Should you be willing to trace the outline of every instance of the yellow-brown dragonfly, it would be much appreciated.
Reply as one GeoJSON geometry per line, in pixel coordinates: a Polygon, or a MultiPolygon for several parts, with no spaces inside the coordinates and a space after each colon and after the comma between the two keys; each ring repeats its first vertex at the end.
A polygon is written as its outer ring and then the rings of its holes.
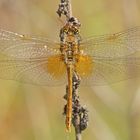
{"type": "MultiPolygon", "coordinates": [[[[79,44],[75,43],[75,36],[73,28],[65,25],[62,31],[66,34],[65,39],[65,43],[62,43],[51,41],[45,38],[35,37],[23,35],[3,30],[0,30],[0,78],[21,81],[21,82],[34,84],[46,86],[54,86],[63,84],[68,83],[69,87],[69,92],[72,93],[72,72],[76,71],[81,78],[81,85],[100,85],[111,84],[119,81],[136,77],[140,75],[140,59],[139,55],[140,47],[140,27],[138,27],[121,32],[113,34],[92,37],[87,39],[82,39],[79,44]],[[72,47],[70,48],[66,42],[70,43],[72,47]],[[72,54],[67,54],[70,49],[71,49],[72,54]],[[67,61],[72,60],[69,64],[67,61]]],[[[67,128],[68,130],[70,128],[71,118],[71,105],[67,108],[69,109],[66,122],[67,128]]],[[[76,34],[79,34],[78,30],[76,34]]],[[[71,104],[71,100],[69,103],[71,104]]]]}

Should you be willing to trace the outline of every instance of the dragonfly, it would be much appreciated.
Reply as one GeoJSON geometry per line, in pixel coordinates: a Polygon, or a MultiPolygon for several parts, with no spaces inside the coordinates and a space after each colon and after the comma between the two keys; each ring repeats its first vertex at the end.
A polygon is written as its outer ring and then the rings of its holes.
{"type": "Polygon", "coordinates": [[[77,20],[73,18],[69,20],[69,24],[64,25],[60,32],[61,41],[55,41],[45,38],[19,34],[4,30],[0,30],[0,78],[3,79],[20,81],[20,82],[38,85],[45,86],[57,86],[62,85],[68,83],[70,96],[69,96],[67,109],[66,124],[67,129],[70,129],[71,122],[72,98],[72,76],[73,70],[77,72],[81,79],[81,85],[86,85],[99,86],[108,84],[112,84],[120,81],[138,77],[140,74],[140,59],[139,55],[140,49],[140,27],[137,27],[113,34],[109,34],[91,37],[86,39],[83,38],[81,39],[79,30],[80,26],[78,23],[76,25],[77,20]]]}

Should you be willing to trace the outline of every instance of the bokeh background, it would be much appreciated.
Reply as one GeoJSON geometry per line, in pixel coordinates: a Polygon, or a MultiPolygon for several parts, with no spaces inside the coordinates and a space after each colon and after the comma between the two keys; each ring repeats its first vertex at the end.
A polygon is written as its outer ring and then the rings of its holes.
{"type": "MultiPolygon", "coordinates": [[[[64,101],[63,96],[65,93],[65,85],[58,87],[45,87],[22,84],[14,81],[0,80],[0,140],[74,140],[74,130],[69,134],[65,132],[64,116],[62,115],[63,107],[66,102],[64,101]]],[[[96,87],[81,87],[79,92],[82,103],[86,105],[89,111],[89,126],[83,133],[83,140],[140,140],[140,80],[132,79],[111,85],[96,87]]],[[[140,0],[87,0],[83,1],[79,0],[72,0],[73,10],[73,14],[81,21],[82,25],[81,32],[84,37],[109,33],[114,33],[131,27],[140,26],[140,0]]],[[[0,0],[0,28],[24,34],[40,35],[56,40],[58,39],[59,31],[62,25],[55,12],[58,7],[59,0],[54,1],[52,0],[0,0]]]]}

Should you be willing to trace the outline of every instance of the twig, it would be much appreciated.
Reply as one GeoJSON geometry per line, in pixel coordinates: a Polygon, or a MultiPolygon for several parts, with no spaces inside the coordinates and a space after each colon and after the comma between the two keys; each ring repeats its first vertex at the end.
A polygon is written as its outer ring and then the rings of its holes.
{"type": "Polygon", "coordinates": [[[69,17],[70,19],[72,16],[72,9],[71,0],[67,0],[68,2],[68,7],[69,13],[68,11],[69,17]]]}
{"type": "Polygon", "coordinates": [[[80,100],[80,99],[78,95],[78,88],[80,84],[80,78],[76,72],[74,72],[73,79],[73,114],[72,123],[75,128],[76,140],[80,140],[82,139],[81,135],[82,131],[86,129],[88,124],[88,112],[86,108],[82,106],[81,107],[80,100]]]}
{"type": "Polygon", "coordinates": [[[80,101],[78,94],[78,88],[80,84],[80,79],[76,73],[74,73],[73,78],[73,114],[72,123],[75,128],[76,140],[81,140],[82,139],[81,135],[80,120],[80,114],[81,110],[80,112],[81,108],[80,101]]]}
{"type": "Polygon", "coordinates": [[[59,5],[59,9],[58,7],[57,13],[59,16],[60,18],[62,15],[66,16],[67,20],[68,21],[72,16],[72,11],[71,0],[61,0],[61,3],[59,5]]]}

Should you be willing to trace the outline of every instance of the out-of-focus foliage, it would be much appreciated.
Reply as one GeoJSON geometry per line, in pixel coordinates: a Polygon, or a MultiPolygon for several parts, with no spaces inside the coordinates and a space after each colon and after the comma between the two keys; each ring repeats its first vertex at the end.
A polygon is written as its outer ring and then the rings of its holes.
{"type": "MultiPolygon", "coordinates": [[[[0,139],[3,140],[58,140],[74,139],[74,131],[70,134],[65,133],[64,117],[62,116],[64,101],[62,97],[65,93],[65,86],[57,87],[40,87],[29,85],[20,84],[20,83],[12,81],[0,80],[0,139]]],[[[89,87],[83,88],[83,86],[79,92],[83,104],[86,104],[89,111],[89,126],[83,134],[83,140],[140,140],[140,84],[139,80],[134,79],[132,80],[126,81],[115,84],[102,87],[89,87]]],[[[140,0],[87,0],[83,1],[79,0],[72,1],[73,13],[82,23],[81,32],[84,37],[108,33],[114,33],[130,27],[139,26],[140,24],[140,0]]],[[[55,40],[58,39],[59,30],[63,24],[58,18],[55,12],[58,7],[59,0],[55,1],[49,0],[0,0],[0,28],[20,33],[45,36],[55,40]]]]}

